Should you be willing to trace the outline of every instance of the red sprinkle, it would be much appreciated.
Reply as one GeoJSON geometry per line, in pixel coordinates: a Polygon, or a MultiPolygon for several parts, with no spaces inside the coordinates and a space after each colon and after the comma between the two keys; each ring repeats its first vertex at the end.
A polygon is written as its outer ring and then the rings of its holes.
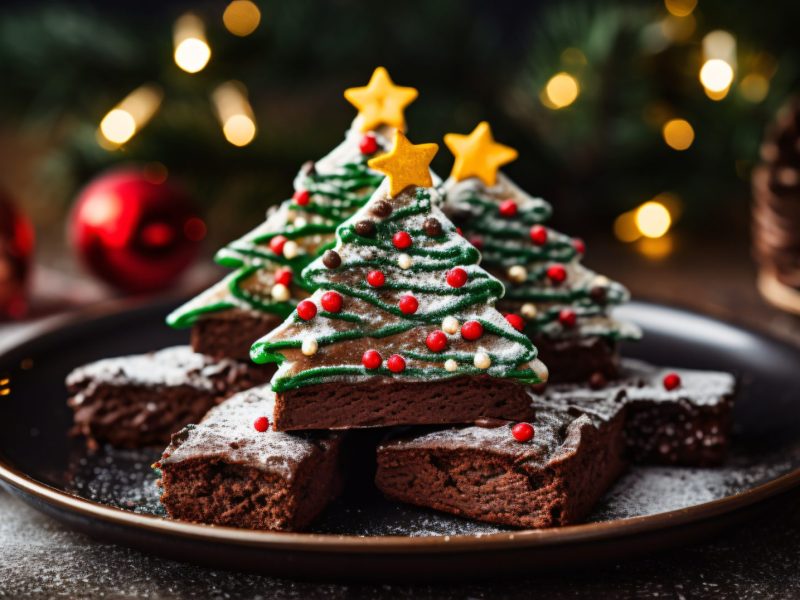
{"type": "Polygon", "coordinates": [[[578,253],[582,255],[585,254],[586,246],[585,247],[585,242],[580,238],[575,238],[573,241],[573,246],[578,253]]]}
{"type": "Polygon", "coordinates": [[[403,314],[412,314],[416,312],[419,305],[418,300],[414,296],[409,294],[410,295],[404,295],[400,300],[398,304],[400,309],[403,314]]]}
{"type": "Polygon", "coordinates": [[[412,238],[408,232],[404,231],[399,231],[393,235],[392,242],[394,246],[398,249],[406,249],[412,245],[412,238]]]}
{"type": "Polygon", "coordinates": [[[671,372],[664,376],[663,381],[664,388],[669,391],[673,390],[681,385],[681,378],[677,373],[671,372]]]}
{"type": "Polygon", "coordinates": [[[269,420],[266,416],[261,416],[256,418],[254,422],[254,427],[257,431],[262,433],[267,431],[269,427],[269,420]]]}
{"type": "Polygon", "coordinates": [[[462,228],[457,226],[456,229],[456,233],[462,236],[463,236],[463,232],[462,228]]]}
{"type": "Polygon", "coordinates": [[[465,285],[468,279],[468,275],[464,268],[456,267],[448,271],[446,278],[447,283],[452,287],[459,288],[465,285]]]}
{"type": "Polygon", "coordinates": [[[564,282],[566,280],[567,276],[566,270],[564,266],[560,264],[554,264],[547,268],[546,275],[551,282],[555,284],[559,284],[564,282]]]}
{"type": "Polygon", "coordinates": [[[296,190],[293,195],[293,200],[297,205],[304,206],[309,204],[310,198],[310,193],[306,190],[296,190]]]}
{"type": "Polygon", "coordinates": [[[382,358],[380,354],[375,350],[370,349],[364,352],[362,356],[362,363],[365,368],[370,369],[375,369],[379,368],[382,362],[382,358]]]}
{"type": "Polygon", "coordinates": [[[298,304],[297,309],[298,316],[303,320],[306,321],[313,319],[317,313],[317,307],[312,301],[308,300],[303,300],[298,304]]]}
{"type": "Polygon", "coordinates": [[[483,246],[483,239],[478,236],[471,236],[468,240],[474,247],[480,250],[483,246]]]}
{"type": "Polygon", "coordinates": [[[477,321],[468,321],[463,324],[461,328],[461,334],[463,338],[469,341],[473,341],[479,339],[483,334],[483,326],[477,321]]]}
{"type": "Polygon", "coordinates": [[[269,241],[269,247],[272,252],[278,255],[282,254],[285,243],[288,241],[286,237],[281,235],[277,235],[269,241]]]}
{"type": "Polygon", "coordinates": [[[512,428],[512,434],[515,439],[519,442],[527,442],[533,438],[535,433],[534,428],[530,423],[525,422],[521,422],[516,424],[512,428]]]}
{"type": "Polygon", "coordinates": [[[544,226],[540,225],[533,225],[530,229],[530,238],[533,243],[537,245],[545,245],[548,239],[548,234],[547,230],[544,226]]]}
{"type": "Polygon", "coordinates": [[[574,310],[565,308],[559,312],[558,319],[561,325],[566,328],[571,328],[575,326],[577,321],[577,316],[574,310]]]}
{"type": "Polygon", "coordinates": [[[517,215],[518,209],[517,205],[515,201],[511,199],[503,200],[499,205],[499,211],[501,216],[509,218],[517,215]]]}
{"type": "Polygon", "coordinates": [[[441,352],[446,349],[448,343],[448,339],[445,333],[440,330],[435,330],[428,334],[426,341],[426,346],[433,352],[441,352]]]}
{"type": "Polygon", "coordinates": [[[375,270],[368,273],[367,277],[367,281],[371,287],[382,287],[385,282],[385,277],[383,273],[379,270],[375,270]]]}
{"type": "Polygon", "coordinates": [[[504,315],[506,320],[512,327],[518,331],[522,331],[524,328],[524,321],[522,317],[516,314],[508,313],[504,315]]]}
{"type": "Polygon", "coordinates": [[[405,370],[406,366],[406,361],[400,354],[395,354],[390,356],[387,360],[387,366],[389,370],[395,373],[399,373],[405,370]]]}
{"type": "Polygon", "coordinates": [[[359,149],[362,154],[369,155],[374,154],[378,150],[378,146],[376,138],[373,134],[365,134],[361,139],[359,145],[359,149]]]}
{"type": "Polygon", "coordinates": [[[323,309],[332,313],[337,313],[341,311],[343,300],[342,295],[335,291],[327,291],[321,297],[321,304],[323,309]]]}
{"type": "Polygon", "coordinates": [[[293,278],[293,274],[291,269],[285,268],[280,268],[275,271],[274,278],[276,284],[282,284],[288,287],[292,282],[293,278]]]}

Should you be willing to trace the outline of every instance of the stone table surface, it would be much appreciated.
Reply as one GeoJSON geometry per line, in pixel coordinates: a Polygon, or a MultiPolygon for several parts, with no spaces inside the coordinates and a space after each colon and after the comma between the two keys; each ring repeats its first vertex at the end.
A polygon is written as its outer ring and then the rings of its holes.
{"type": "MultiPolygon", "coordinates": [[[[123,547],[100,543],[50,520],[4,492],[0,492],[0,597],[19,598],[317,598],[490,598],[512,596],[555,598],[595,598],[609,596],[639,598],[800,598],[800,506],[750,522],[706,543],[601,568],[516,578],[495,581],[429,585],[373,584],[345,584],[292,581],[249,574],[213,570],[165,560],[123,547]]],[[[598,248],[589,265],[625,282],[636,296],[685,306],[766,331],[800,344],[800,319],[770,308],[758,296],[754,287],[755,274],[745,248],[697,249],[686,245],[665,260],[654,263],[619,247],[598,248]]]]}

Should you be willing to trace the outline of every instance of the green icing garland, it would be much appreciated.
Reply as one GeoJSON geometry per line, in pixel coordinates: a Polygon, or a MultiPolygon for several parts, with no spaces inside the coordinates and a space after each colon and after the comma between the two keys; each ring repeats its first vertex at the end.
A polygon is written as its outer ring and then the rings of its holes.
{"type": "MultiPolygon", "coordinates": [[[[503,295],[503,284],[483,270],[472,270],[467,284],[457,290],[421,282],[393,282],[389,278],[381,289],[406,291],[439,296],[455,296],[455,302],[437,310],[406,315],[395,304],[386,302],[362,278],[349,284],[331,281],[329,277],[330,270],[318,260],[308,266],[303,273],[304,278],[316,287],[339,292],[342,296],[359,298],[380,310],[401,318],[400,322],[378,328],[370,328],[370,321],[358,314],[343,312],[335,314],[322,311],[314,317],[343,321],[347,328],[315,338],[319,346],[363,338],[381,339],[427,325],[439,326],[443,317],[456,314],[469,306],[496,301],[503,295]]],[[[368,379],[377,375],[396,378],[425,379],[443,379],[457,376],[483,374],[488,372],[471,366],[474,354],[467,352],[432,353],[425,346],[423,351],[404,351],[403,356],[421,361],[440,362],[452,359],[459,363],[459,369],[453,373],[437,367],[407,368],[400,374],[391,372],[384,367],[372,370],[356,365],[327,366],[312,368],[293,375],[273,378],[273,389],[278,392],[321,383],[345,376],[360,376],[368,379]]],[[[348,220],[336,229],[339,243],[376,248],[375,258],[350,260],[342,263],[337,270],[358,268],[368,270],[395,266],[398,251],[391,242],[393,234],[401,230],[409,233],[413,239],[421,239],[427,235],[422,229],[401,226],[400,222],[412,216],[429,214],[431,210],[430,195],[426,189],[419,188],[413,201],[407,206],[396,209],[387,217],[376,222],[376,235],[368,239],[355,233],[355,218],[348,220]]],[[[496,335],[521,346],[520,357],[504,358],[489,352],[492,363],[489,371],[492,376],[512,378],[524,383],[536,383],[541,381],[532,370],[517,368],[537,358],[537,350],[524,334],[501,328],[488,320],[478,319],[487,334],[496,335]]],[[[413,245],[402,252],[425,260],[414,265],[417,272],[441,272],[443,276],[451,267],[474,265],[480,261],[480,253],[468,243],[457,243],[441,249],[413,245]]],[[[251,357],[256,363],[283,362],[282,349],[299,349],[302,345],[300,338],[256,342],[251,349],[251,357]]],[[[453,225],[444,221],[441,239],[458,235],[453,225]]],[[[301,325],[305,322],[295,313],[288,319],[291,325],[301,325]]]]}

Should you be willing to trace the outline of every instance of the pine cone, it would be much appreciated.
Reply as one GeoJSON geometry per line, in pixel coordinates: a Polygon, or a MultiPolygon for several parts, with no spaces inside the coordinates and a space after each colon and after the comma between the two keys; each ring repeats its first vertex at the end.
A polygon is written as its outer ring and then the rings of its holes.
{"type": "Polygon", "coordinates": [[[761,163],[754,170],[752,176],[753,214],[753,245],[755,257],[761,268],[759,286],[763,295],[771,302],[785,309],[800,312],[800,97],[792,100],[781,109],[772,125],[768,128],[761,149],[761,163]]]}

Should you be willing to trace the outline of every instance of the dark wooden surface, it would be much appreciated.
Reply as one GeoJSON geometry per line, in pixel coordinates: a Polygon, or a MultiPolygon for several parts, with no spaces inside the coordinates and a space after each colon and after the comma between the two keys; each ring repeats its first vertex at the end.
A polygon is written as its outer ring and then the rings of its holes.
{"type": "MultiPolygon", "coordinates": [[[[632,598],[800,598],[800,506],[770,515],[733,530],[707,543],[598,569],[531,577],[521,572],[518,577],[499,581],[428,585],[373,585],[299,582],[232,572],[215,571],[160,559],[130,549],[99,543],[57,524],[0,491],[0,597],[221,598],[489,598],[511,596],[554,598],[597,598],[610,596],[632,598]]],[[[659,263],[647,260],[620,246],[592,247],[586,263],[626,283],[637,297],[684,306],[781,337],[800,345],[800,319],[770,308],[754,290],[755,273],[746,244],[728,245],[722,239],[713,247],[679,244],[674,254],[659,263]]]]}

